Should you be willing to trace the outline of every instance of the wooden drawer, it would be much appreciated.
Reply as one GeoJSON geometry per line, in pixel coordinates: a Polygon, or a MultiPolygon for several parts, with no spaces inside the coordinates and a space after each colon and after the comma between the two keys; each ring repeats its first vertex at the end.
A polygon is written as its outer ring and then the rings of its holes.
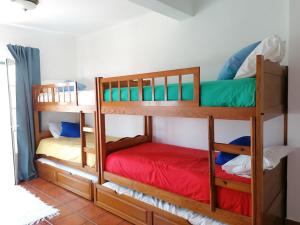
{"type": "Polygon", "coordinates": [[[74,175],[62,170],[46,164],[38,162],[36,162],[36,167],[38,171],[38,175],[42,178],[55,184],[64,188],[85,198],[89,200],[93,200],[94,194],[93,195],[94,185],[90,180],[74,175]]]}
{"type": "Polygon", "coordinates": [[[117,215],[134,224],[148,225],[152,225],[152,212],[146,208],[146,204],[143,203],[123,195],[118,195],[113,191],[100,185],[97,185],[96,188],[95,200],[95,204],[102,208],[103,208],[117,215]]]}
{"type": "Polygon", "coordinates": [[[38,175],[42,178],[46,180],[51,182],[56,183],[56,170],[53,169],[53,167],[46,164],[41,163],[37,163],[36,166],[38,171],[38,175]]]}
{"type": "Polygon", "coordinates": [[[157,214],[158,213],[153,213],[153,225],[179,225],[177,224],[184,225],[190,225],[190,223],[185,220],[181,218],[166,212],[162,212],[161,210],[161,213],[157,214]]]}
{"type": "Polygon", "coordinates": [[[93,192],[93,186],[92,182],[86,179],[70,174],[63,172],[57,172],[57,184],[62,187],[71,191],[81,196],[90,200],[92,200],[93,192]]]}

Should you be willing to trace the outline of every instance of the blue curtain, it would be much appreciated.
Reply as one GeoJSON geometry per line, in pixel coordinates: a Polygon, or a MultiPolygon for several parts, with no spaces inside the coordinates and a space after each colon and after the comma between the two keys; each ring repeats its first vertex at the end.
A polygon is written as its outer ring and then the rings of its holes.
{"type": "Polygon", "coordinates": [[[35,150],[34,127],[33,111],[32,102],[32,85],[41,83],[40,72],[40,54],[39,49],[20,46],[12,45],[7,45],[8,48],[15,60],[16,70],[16,93],[17,129],[18,162],[18,180],[21,181],[25,180],[29,180],[36,177],[37,173],[34,164],[35,150]]]}

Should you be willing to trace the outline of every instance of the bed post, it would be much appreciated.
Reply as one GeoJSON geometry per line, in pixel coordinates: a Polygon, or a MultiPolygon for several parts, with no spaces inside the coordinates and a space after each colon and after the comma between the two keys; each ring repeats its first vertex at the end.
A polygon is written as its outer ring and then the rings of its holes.
{"type": "Polygon", "coordinates": [[[99,170],[99,176],[98,180],[99,184],[103,184],[105,182],[104,177],[104,172],[106,156],[106,143],[105,124],[105,115],[101,113],[102,95],[103,92],[102,87],[101,81],[102,77],[98,77],[97,79],[96,77],[96,101],[97,119],[98,139],[98,148],[97,150],[99,154],[98,153],[99,170]]]}
{"type": "Polygon", "coordinates": [[[40,122],[39,113],[38,111],[34,109],[34,129],[35,143],[35,147],[37,148],[39,144],[41,138],[40,135],[40,122]]]}
{"type": "Polygon", "coordinates": [[[213,116],[209,116],[208,119],[208,137],[209,157],[209,172],[210,196],[210,207],[211,211],[215,211],[216,209],[217,196],[216,195],[215,176],[215,151],[214,147],[215,139],[215,131],[214,118],[213,116]]]}
{"type": "Polygon", "coordinates": [[[152,135],[153,137],[152,130],[152,116],[144,116],[144,135],[147,136],[149,142],[152,142],[152,135]]]}
{"type": "Polygon", "coordinates": [[[256,116],[251,118],[251,138],[252,162],[251,166],[252,178],[252,225],[263,225],[263,124],[264,94],[264,57],[259,54],[256,58],[257,65],[256,66],[256,116]]]}
{"type": "MultiPolygon", "coordinates": [[[[287,145],[288,143],[288,68],[286,65],[283,70],[283,74],[285,77],[285,91],[286,95],[284,97],[284,122],[283,120],[284,126],[284,145],[287,145]]],[[[282,185],[283,190],[282,209],[282,224],[285,224],[286,219],[287,215],[287,169],[288,157],[285,157],[283,160],[284,172],[283,184],[282,185]]]]}

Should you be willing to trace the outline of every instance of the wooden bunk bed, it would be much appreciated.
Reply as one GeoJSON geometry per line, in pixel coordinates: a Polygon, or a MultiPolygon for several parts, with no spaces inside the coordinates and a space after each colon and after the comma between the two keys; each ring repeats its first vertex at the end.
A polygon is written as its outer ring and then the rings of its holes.
{"type": "MultiPolygon", "coordinates": [[[[95,105],[80,105],[78,102],[78,95],[77,82],[67,82],[65,83],[59,83],[43,85],[34,85],[32,88],[34,114],[35,134],[36,148],[37,148],[41,140],[52,136],[49,130],[45,131],[41,131],[40,122],[40,113],[44,111],[51,112],[65,112],[80,113],[80,133],[81,155],[81,163],[75,163],[45,155],[41,156],[52,161],[93,175],[98,176],[99,167],[97,159],[94,168],[87,165],[87,154],[94,154],[96,158],[98,158],[96,149],[98,144],[97,139],[97,129],[86,126],[85,118],[87,114],[92,114],[97,124],[96,109],[95,105]],[[86,135],[89,133],[94,133],[95,139],[95,148],[87,147],[86,135]]],[[[36,165],[39,176],[45,179],[82,196],[92,201],[93,197],[93,182],[90,180],[71,173],[50,165],[36,161],[36,165]]]]}
{"type": "Polygon", "coordinates": [[[264,60],[263,56],[257,56],[255,107],[207,107],[201,106],[200,68],[192,68],[143,74],[105,78],[96,78],[98,143],[99,151],[99,183],[95,187],[95,204],[135,224],[190,224],[183,219],[127,196],[118,194],[102,185],[106,180],[174,204],[228,224],[241,225],[250,224],[254,225],[283,224],[286,216],[286,158],[282,159],[280,164],[271,171],[263,171],[263,122],[284,114],[284,141],[287,145],[287,67],[283,67],[276,63],[264,60]],[[208,122],[209,163],[210,199],[209,204],[201,202],[167,191],[106,171],[106,160],[109,155],[129,147],[145,143],[152,142],[152,116],[166,116],[200,118],[207,118],[208,122]],[[120,114],[143,115],[145,119],[145,131],[143,135],[132,138],[128,138],[121,142],[115,142],[105,143],[105,114],[120,114]],[[251,156],[251,182],[247,184],[219,178],[215,176],[215,151],[233,153],[251,156]],[[214,132],[214,119],[239,120],[250,121],[251,146],[249,147],[219,143],[215,143],[214,132]],[[221,187],[251,194],[252,210],[252,216],[241,215],[217,207],[217,190],[221,187]],[[193,74],[193,99],[188,101],[184,100],[182,90],[183,83],[182,78],[186,74],[193,74]],[[168,79],[172,76],[178,76],[178,100],[168,100],[168,79]],[[163,78],[164,100],[155,101],[155,78],[163,78]],[[117,87],[118,96],[121,96],[121,90],[123,86],[127,87],[127,100],[113,99],[113,88],[117,87]],[[138,99],[131,101],[131,81],[137,81],[138,99]],[[151,82],[152,100],[144,101],[144,88],[151,82]],[[109,101],[104,93],[109,90],[109,101]]]}

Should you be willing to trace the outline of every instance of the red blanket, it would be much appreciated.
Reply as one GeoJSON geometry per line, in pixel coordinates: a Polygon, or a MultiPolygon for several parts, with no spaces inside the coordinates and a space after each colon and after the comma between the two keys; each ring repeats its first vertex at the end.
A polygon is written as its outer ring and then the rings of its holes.
{"type": "MultiPolygon", "coordinates": [[[[209,203],[209,174],[208,153],[207,151],[175,146],[171,145],[154,143],[146,143],[113,153],[108,156],[106,162],[106,171],[150,185],[205,203],[209,203]]],[[[251,216],[251,194],[249,194],[225,188],[218,187],[217,190],[218,207],[224,209],[241,214],[251,216]]],[[[216,165],[216,176],[222,178],[247,183],[251,183],[250,179],[228,174],[221,169],[221,167],[216,165]]]]}

